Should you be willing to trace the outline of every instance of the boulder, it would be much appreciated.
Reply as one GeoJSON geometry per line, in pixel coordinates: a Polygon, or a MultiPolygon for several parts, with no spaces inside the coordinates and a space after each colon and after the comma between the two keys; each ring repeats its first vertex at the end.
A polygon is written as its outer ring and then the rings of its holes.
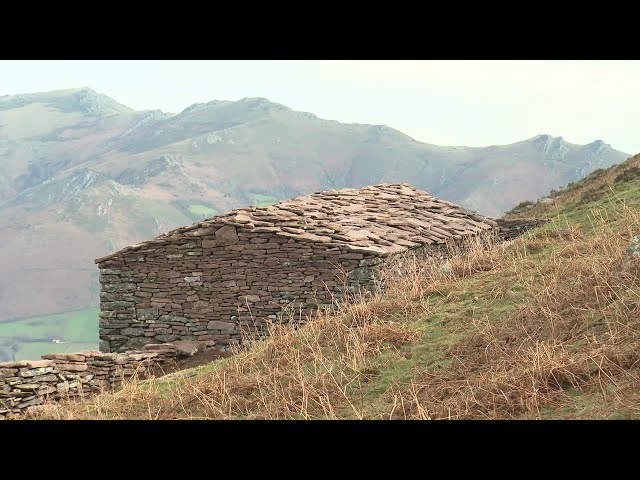
{"type": "Polygon", "coordinates": [[[204,348],[201,342],[196,341],[184,340],[179,341],[175,341],[171,343],[176,347],[177,347],[179,356],[193,356],[204,348]]]}
{"type": "Polygon", "coordinates": [[[215,241],[217,246],[233,245],[238,243],[238,239],[237,232],[235,227],[229,225],[225,225],[216,231],[215,236],[216,240],[215,241]]]}

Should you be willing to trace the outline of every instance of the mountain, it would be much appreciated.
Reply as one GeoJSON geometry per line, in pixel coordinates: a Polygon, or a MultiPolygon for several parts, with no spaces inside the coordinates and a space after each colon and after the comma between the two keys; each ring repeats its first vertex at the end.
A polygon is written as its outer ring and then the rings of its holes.
{"type": "Polygon", "coordinates": [[[535,199],[562,185],[577,180],[593,171],[619,162],[630,156],[599,140],[587,145],[570,144],[559,137],[541,135],[511,145],[476,148],[439,146],[421,143],[385,125],[341,124],[259,98],[196,104],[176,115],[158,111],[135,111],[89,89],[78,89],[0,97],[0,261],[4,269],[0,281],[0,322],[93,308],[98,305],[97,270],[92,260],[129,244],[148,239],[170,229],[244,205],[264,204],[329,188],[354,187],[386,182],[408,182],[435,195],[494,217],[524,200],[535,199]]]}

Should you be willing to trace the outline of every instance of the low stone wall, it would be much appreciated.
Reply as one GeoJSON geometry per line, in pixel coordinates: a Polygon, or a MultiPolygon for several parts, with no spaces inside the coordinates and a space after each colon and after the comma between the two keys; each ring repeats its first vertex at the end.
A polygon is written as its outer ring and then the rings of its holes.
{"type": "Polygon", "coordinates": [[[183,342],[183,345],[169,344],[146,345],[144,350],[134,350],[121,353],[106,353],[90,350],[73,353],[43,355],[42,360],[30,361],[0,362],[0,419],[15,417],[46,402],[81,396],[88,396],[118,387],[123,381],[136,375],[140,378],[145,378],[152,373],[161,373],[163,368],[173,366],[178,357],[191,355],[211,347],[211,342],[183,342]]]}
{"type": "Polygon", "coordinates": [[[539,227],[549,222],[549,219],[529,219],[525,220],[517,219],[513,220],[501,219],[497,219],[496,221],[499,227],[498,235],[503,240],[510,240],[521,235],[526,231],[530,229],[539,227]]]}

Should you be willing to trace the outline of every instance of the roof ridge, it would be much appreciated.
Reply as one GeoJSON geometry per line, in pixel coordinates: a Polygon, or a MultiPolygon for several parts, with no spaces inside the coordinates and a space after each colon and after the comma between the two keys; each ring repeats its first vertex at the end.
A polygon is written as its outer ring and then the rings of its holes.
{"type": "Polygon", "coordinates": [[[329,189],[281,201],[266,207],[249,206],[237,208],[217,216],[174,229],[151,240],[126,247],[110,255],[96,259],[98,263],[123,253],[161,244],[198,229],[227,225],[248,229],[267,228],[274,234],[308,241],[320,241],[361,248],[374,245],[390,252],[397,249],[406,250],[413,243],[423,244],[442,243],[450,239],[458,239],[463,235],[475,234],[496,228],[497,224],[494,220],[445,200],[440,199],[407,183],[382,183],[358,188],[329,189]],[[344,234],[357,230],[359,239],[344,234]],[[282,230],[282,226],[292,230],[282,230]],[[295,233],[297,228],[303,233],[295,233]]]}

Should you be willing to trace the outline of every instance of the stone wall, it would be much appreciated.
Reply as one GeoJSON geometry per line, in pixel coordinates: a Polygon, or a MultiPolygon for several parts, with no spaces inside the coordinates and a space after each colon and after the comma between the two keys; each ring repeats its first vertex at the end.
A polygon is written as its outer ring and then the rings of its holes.
{"type": "Polygon", "coordinates": [[[536,228],[549,222],[549,219],[515,219],[513,220],[501,219],[496,220],[499,227],[499,237],[503,240],[510,240],[522,234],[529,229],[536,228]]]}
{"type": "MultiPolygon", "coordinates": [[[[232,345],[266,336],[268,322],[289,322],[304,323],[316,309],[330,306],[336,298],[362,291],[374,291],[377,287],[377,272],[395,255],[380,249],[316,241],[285,237],[287,227],[281,227],[277,236],[269,226],[246,229],[226,224],[213,224],[207,227],[181,231],[165,238],[144,243],[98,261],[101,285],[100,350],[106,352],[119,352],[142,347],[146,344],[179,340],[213,341],[220,350],[228,350],[232,345]]],[[[500,221],[499,237],[509,239],[545,222],[538,220],[500,221]]],[[[446,257],[449,244],[463,244],[468,236],[460,240],[420,247],[410,247],[410,252],[446,257]]]]}
{"type": "Polygon", "coordinates": [[[125,380],[136,375],[140,378],[145,378],[150,373],[161,373],[162,369],[175,365],[176,358],[182,355],[190,355],[212,346],[206,342],[198,344],[181,345],[167,344],[147,345],[145,350],[133,351],[122,353],[105,353],[97,351],[83,351],[75,353],[52,354],[43,356],[42,360],[30,361],[4,362],[0,363],[0,420],[21,414],[46,402],[81,396],[88,396],[117,387],[125,380]]]}
{"type": "Polygon", "coordinates": [[[377,256],[355,252],[344,247],[329,246],[309,241],[296,240],[256,229],[246,231],[228,225],[218,229],[208,229],[148,246],[99,261],[101,287],[100,350],[108,352],[139,348],[148,343],[169,342],[176,340],[214,340],[218,348],[224,350],[249,338],[264,337],[268,322],[303,322],[316,309],[331,305],[334,297],[339,298],[360,286],[370,289],[374,281],[366,269],[380,262],[377,256]]]}

